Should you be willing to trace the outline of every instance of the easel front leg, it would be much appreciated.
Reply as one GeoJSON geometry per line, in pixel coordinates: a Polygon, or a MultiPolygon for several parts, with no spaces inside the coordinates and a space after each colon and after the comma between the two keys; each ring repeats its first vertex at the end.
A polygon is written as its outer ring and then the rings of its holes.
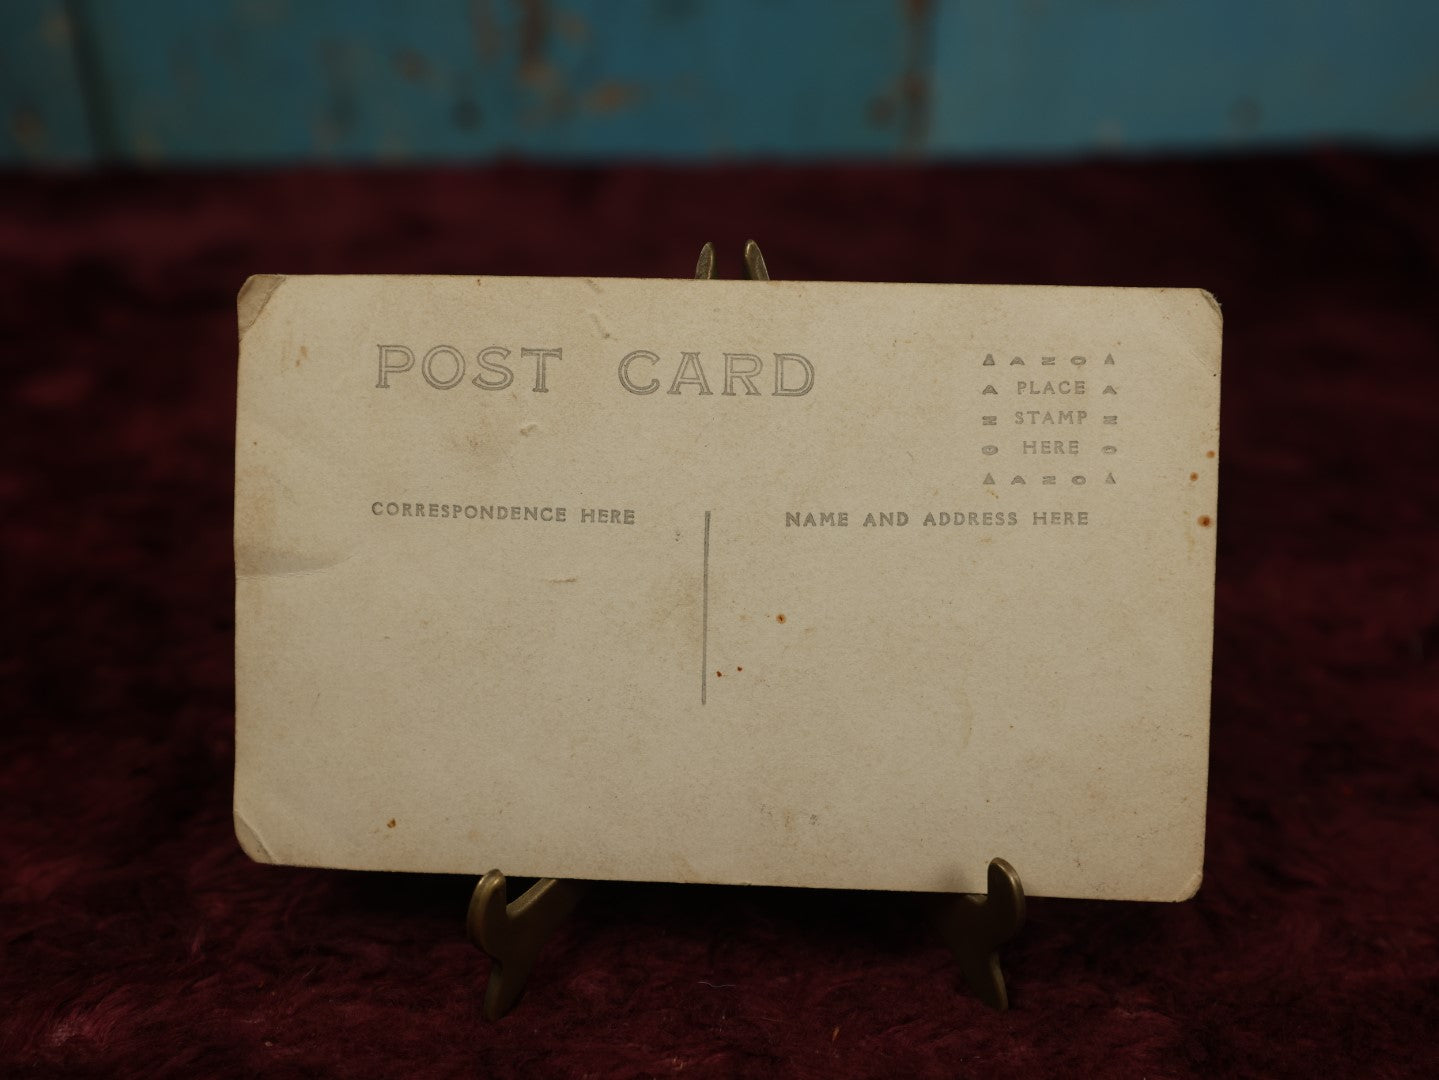
{"type": "Polygon", "coordinates": [[[567,879],[541,879],[513,902],[507,902],[507,880],[499,870],[491,870],[479,882],[471,899],[467,920],[469,936],[473,944],[489,955],[492,961],[484,1002],[484,1016],[492,1021],[506,1015],[522,995],[536,959],[545,942],[572,912],[585,891],[586,883],[567,879]]]}
{"type": "Polygon", "coordinates": [[[1018,874],[1004,859],[995,858],[988,865],[988,896],[962,895],[945,901],[935,914],[936,928],[959,962],[965,979],[973,992],[985,1003],[1000,1011],[1008,1009],[1007,989],[996,950],[1022,928],[1025,918],[1025,897],[1018,874]]]}

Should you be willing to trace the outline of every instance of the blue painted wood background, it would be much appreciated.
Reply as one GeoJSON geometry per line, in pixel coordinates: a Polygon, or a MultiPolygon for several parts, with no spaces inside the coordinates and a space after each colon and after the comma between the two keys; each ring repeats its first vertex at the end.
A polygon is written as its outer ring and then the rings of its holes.
{"type": "Polygon", "coordinates": [[[510,156],[546,159],[894,158],[1220,150],[1323,140],[1405,145],[1439,139],[1439,3],[1392,0],[1049,0],[231,0],[2,0],[0,15],[0,164],[471,160],[510,156]]]}

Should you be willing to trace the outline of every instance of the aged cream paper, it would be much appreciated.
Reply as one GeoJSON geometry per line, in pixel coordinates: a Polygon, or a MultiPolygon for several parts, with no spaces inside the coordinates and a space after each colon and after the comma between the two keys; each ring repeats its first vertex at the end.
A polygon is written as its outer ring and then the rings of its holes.
{"type": "Polygon", "coordinates": [[[615,279],[257,276],[241,290],[235,522],[237,653],[236,833],[259,861],[347,868],[886,889],[982,891],[990,857],[1009,859],[1031,894],[1177,901],[1193,894],[1202,873],[1212,629],[1221,315],[1201,290],[615,279]]]}

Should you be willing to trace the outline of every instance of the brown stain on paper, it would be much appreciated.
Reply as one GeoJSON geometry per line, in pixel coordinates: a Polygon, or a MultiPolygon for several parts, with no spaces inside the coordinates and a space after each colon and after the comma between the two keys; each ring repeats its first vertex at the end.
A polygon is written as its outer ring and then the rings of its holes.
{"type": "Polygon", "coordinates": [[[237,469],[235,500],[234,504],[235,540],[234,558],[237,574],[247,575],[260,572],[266,562],[266,555],[272,546],[277,522],[277,506],[275,493],[280,482],[271,471],[262,465],[247,464],[237,469]]]}

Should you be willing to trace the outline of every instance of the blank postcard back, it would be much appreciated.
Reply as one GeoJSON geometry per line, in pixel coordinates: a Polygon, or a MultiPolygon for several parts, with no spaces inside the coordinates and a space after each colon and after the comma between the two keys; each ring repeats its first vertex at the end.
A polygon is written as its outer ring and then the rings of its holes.
{"type": "Polygon", "coordinates": [[[1201,290],[673,280],[261,275],[241,292],[235,511],[237,697],[235,823],[244,850],[263,862],[364,869],[855,888],[982,892],[988,859],[1007,858],[1033,895],[1175,901],[1197,889],[1203,864],[1217,493],[1220,313],[1201,290]]]}

